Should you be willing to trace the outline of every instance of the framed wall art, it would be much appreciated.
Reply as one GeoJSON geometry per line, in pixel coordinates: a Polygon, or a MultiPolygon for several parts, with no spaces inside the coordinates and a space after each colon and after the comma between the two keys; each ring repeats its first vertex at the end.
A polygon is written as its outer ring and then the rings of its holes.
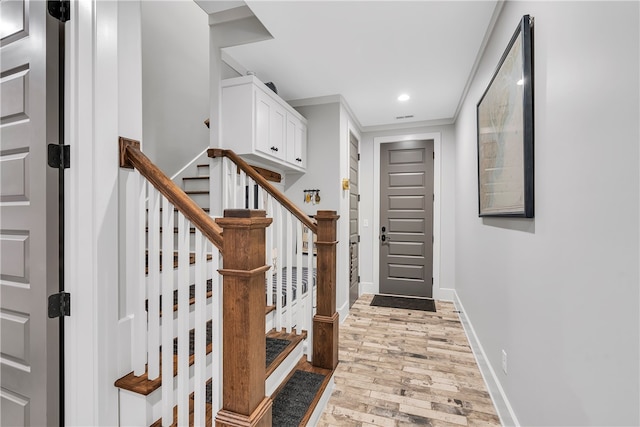
{"type": "Polygon", "coordinates": [[[533,92],[533,19],[528,15],[524,15],[508,45],[488,86],[477,105],[478,184],[479,216],[502,216],[534,218],[534,157],[533,92]]]}

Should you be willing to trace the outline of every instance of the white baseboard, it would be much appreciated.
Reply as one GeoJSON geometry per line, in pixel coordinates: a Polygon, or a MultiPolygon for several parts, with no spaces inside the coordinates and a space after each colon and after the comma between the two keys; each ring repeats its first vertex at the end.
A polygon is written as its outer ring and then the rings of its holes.
{"type": "Polygon", "coordinates": [[[436,290],[438,294],[434,295],[434,299],[444,301],[452,301],[453,303],[455,296],[455,289],[449,288],[440,288],[436,290]]]}
{"type": "Polygon", "coordinates": [[[459,312],[459,316],[467,337],[480,370],[492,400],[500,418],[502,426],[520,426],[516,416],[503,388],[497,376],[495,371],[491,365],[470,321],[456,291],[452,289],[453,302],[459,312]]]}
{"type": "Polygon", "coordinates": [[[342,306],[337,309],[337,311],[339,315],[339,322],[341,323],[345,321],[349,314],[349,301],[347,300],[342,306]]]}
{"type": "MultiPolygon", "coordinates": [[[[447,301],[454,301],[455,289],[447,288],[434,288],[434,299],[438,300],[447,301]]],[[[361,294],[369,294],[374,295],[379,294],[379,285],[377,285],[372,282],[361,282],[360,287],[361,294]]]]}
{"type": "Polygon", "coordinates": [[[375,283],[371,282],[361,282],[360,285],[360,294],[372,294],[374,295],[379,293],[379,286],[373,284],[375,283]]]}
{"type": "Polygon", "coordinates": [[[333,391],[334,387],[334,374],[332,374],[331,378],[312,414],[306,426],[308,427],[312,427],[316,426],[320,419],[325,409],[333,391]]]}

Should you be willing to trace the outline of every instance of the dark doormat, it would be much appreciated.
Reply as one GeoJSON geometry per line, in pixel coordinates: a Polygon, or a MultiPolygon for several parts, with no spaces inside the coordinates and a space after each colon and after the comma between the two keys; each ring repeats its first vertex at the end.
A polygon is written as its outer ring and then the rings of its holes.
{"type": "Polygon", "coordinates": [[[288,340],[271,338],[267,337],[266,340],[266,368],[278,357],[291,342],[288,340]]]}
{"type": "Polygon", "coordinates": [[[299,425],[321,386],[326,376],[320,374],[298,370],[292,376],[273,401],[272,412],[272,425],[276,427],[282,426],[286,427],[299,425]]]}
{"type": "Polygon", "coordinates": [[[370,304],[372,306],[395,308],[436,312],[435,302],[431,299],[412,298],[404,297],[389,296],[379,295],[375,295],[370,304]]]}

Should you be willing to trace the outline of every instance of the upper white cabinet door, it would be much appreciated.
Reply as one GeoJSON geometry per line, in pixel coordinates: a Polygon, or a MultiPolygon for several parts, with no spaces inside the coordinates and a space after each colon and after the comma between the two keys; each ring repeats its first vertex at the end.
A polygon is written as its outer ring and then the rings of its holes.
{"type": "Polygon", "coordinates": [[[306,168],[306,162],[304,157],[306,153],[302,153],[306,150],[306,126],[296,117],[291,114],[287,114],[287,160],[289,163],[302,168],[306,168]]]}
{"type": "Polygon", "coordinates": [[[296,129],[295,138],[294,148],[295,156],[293,163],[302,168],[306,169],[307,140],[307,129],[306,125],[301,122],[299,127],[296,129]]]}
{"type": "Polygon", "coordinates": [[[286,150],[285,146],[286,130],[285,124],[286,120],[286,111],[280,106],[273,101],[270,97],[260,90],[256,89],[256,122],[255,131],[256,149],[262,152],[283,160],[286,159],[286,150]]]}

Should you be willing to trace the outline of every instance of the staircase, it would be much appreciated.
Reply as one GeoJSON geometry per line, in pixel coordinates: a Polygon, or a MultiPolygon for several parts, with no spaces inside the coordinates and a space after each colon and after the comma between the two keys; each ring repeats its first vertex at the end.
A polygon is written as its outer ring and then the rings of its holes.
{"type": "Polygon", "coordinates": [[[126,267],[132,303],[136,308],[132,345],[131,371],[114,382],[120,390],[120,425],[213,425],[257,425],[294,426],[315,425],[333,388],[333,372],[337,363],[337,316],[335,309],[335,212],[319,211],[317,223],[302,215],[291,202],[278,203],[282,195],[271,195],[276,189],[234,153],[226,150],[210,150],[210,162],[197,164],[192,176],[182,178],[182,190],[157,173],[133,142],[121,139],[121,166],[134,168],[141,173],[140,182],[132,174],[131,193],[126,200],[140,219],[132,222],[132,251],[142,252],[126,267]],[[226,216],[213,221],[210,216],[210,164],[215,164],[224,188],[221,196],[226,216]],[[302,239],[318,231],[317,267],[313,255],[301,253],[302,239]],[[268,219],[263,212],[242,209],[254,205],[266,208],[268,219]],[[174,256],[162,257],[163,250],[174,256]],[[327,262],[333,262],[333,268],[327,268],[327,262]]]}

